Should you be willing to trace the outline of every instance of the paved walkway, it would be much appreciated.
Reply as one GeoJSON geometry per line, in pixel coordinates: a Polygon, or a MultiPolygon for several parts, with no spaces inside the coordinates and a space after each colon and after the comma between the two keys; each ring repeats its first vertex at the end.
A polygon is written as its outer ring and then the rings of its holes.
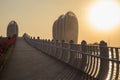
{"type": "Polygon", "coordinates": [[[25,42],[23,38],[18,38],[15,49],[14,50],[13,54],[12,54],[10,59],[8,63],[0,76],[0,80],[79,80],[79,76],[78,72],[77,72],[73,69],[62,63],[44,54],[30,46],[25,42]]]}

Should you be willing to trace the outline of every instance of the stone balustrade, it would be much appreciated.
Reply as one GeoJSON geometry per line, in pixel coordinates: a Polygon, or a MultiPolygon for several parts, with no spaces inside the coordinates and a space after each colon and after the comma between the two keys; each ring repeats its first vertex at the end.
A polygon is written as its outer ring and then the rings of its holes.
{"type": "Polygon", "coordinates": [[[77,70],[81,71],[87,75],[88,79],[107,80],[119,80],[120,78],[120,57],[119,52],[120,54],[120,48],[112,47],[108,47],[106,42],[102,41],[100,41],[100,44],[95,46],[96,45],[88,45],[86,41],[84,40],[79,44],[73,44],[75,43],[71,40],[69,43],[65,43],[65,42],[63,39],[60,43],[57,39],[56,41],[52,40],[47,40],[38,38],[36,39],[32,39],[28,34],[24,34],[24,39],[31,45],[37,49],[38,49],[44,53],[50,56],[71,66],[77,70]]]}

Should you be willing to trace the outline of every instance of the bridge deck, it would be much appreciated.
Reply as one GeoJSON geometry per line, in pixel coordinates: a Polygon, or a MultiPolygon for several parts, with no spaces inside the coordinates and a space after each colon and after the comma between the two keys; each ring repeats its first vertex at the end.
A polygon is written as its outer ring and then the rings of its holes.
{"type": "Polygon", "coordinates": [[[30,46],[25,42],[23,38],[18,38],[16,45],[16,46],[12,55],[8,63],[2,73],[0,77],[0,80],[78,80],[80,79],[80,75],[77,71],[66,65],[46,55],[37,50],[30,46]]]}

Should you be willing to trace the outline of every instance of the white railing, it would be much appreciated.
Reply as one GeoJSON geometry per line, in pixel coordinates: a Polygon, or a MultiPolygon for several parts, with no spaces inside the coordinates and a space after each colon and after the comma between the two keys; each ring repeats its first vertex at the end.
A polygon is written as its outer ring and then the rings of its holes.
{"type": "Polygon", "coordinates": [[[39,36],[38,39],[33,38],[33,40],[29,35],[25,34],[24,33],[24,38],[29,44],[43,52],[65,63],[83,72],[88,75],[90,75],[87,77],[94,78],[100,80],[119,80],[120,78],[120,57],[119,52],[120,54],[120,48],[114,47],[107,47],[107,43],[106,43],[103,41],[101,41],[99,45],[96,46],[92,45],[87,45],[87,42],[83,40],[81,43],[82,44],[73,44],[75,43],[71,40],[69,43],[65,43],[64,40],[60,42],[56,41],[52,41],[48,40],[39,39],[39,36]]]}

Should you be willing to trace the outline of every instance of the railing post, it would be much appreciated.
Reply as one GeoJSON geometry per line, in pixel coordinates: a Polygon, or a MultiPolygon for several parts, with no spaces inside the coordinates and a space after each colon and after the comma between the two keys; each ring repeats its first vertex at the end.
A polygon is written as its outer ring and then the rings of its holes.
{"type": "Polygon", "coordinates": [[[63,44],[66,42],[63,40],[62,39],[61,43],[60,47],[61,46],[60,50],[60,54],[59,58],[62,62],[63,56],[62,58],[63,54],[63,44]]]}
{"type": "Polygon", "coordinates": [[[68,56],[69,61],[72,66],[76,66],[74,65],[75,63],[75,52],[71,51],[74,50],[74,44],[73,46],[74,42],[75,41],[71,40],[69,42],[70,48],[69,46],[70,50],[68,56]]]}
{"type": "Polygon", "coordinates": [[[49,40],[48,39],[49,45],[48,55],[52,54],[51,53],[52,47],[52,42],[53,41],[49,40]]]}
{"type": "Polygon", "coordinates": [[[50,38],[47,42],[47,54],[49,54],[50,50],[50,38]]]}
{"type": "Polygon", "coordinates": [[[58,47],[60,47],[59,51],[59,55],[58,59],[61,60],[62,58],[62,45],[65,41],[63,39],[59,45],[61,45],[58,47]]]}
{"type": "Polygon", "coordinates": [[[55,42],[55,46],[54,51],[55,49],[54,53],[55,51],[54,55],[56,59],[57,58],[58,50],[58,48],[59,44],[58,46],[59,41],[57,39],[55,42]]]}
{"type": "Polygon", "coordinates": [[[32,35],[31,37],[31,41],[33,39],[32,35]]]}
{"type": "Polygon", "coordinates": [[[32,38],[35,40],[35,37],[32,38]]]}
{"type": "Polygon", "coordinates": [[[65,42],[66,41],[62,40],[62,52],[61,56],[62,54],[61,60],[65,62],[65,56],[66,58],[65,53],[65,42]]]}
{"type": "Polygon", "coordinates": [[[41,38],[40,41],[39,39],[40,45],[39,49],[41,50],[41,38]]]}
{"type": "Polygon", "coordinates": [[[50,55],[53,56],[54,56],[54,53],[55,43],[53,39],[51,42],[51,50],[50,55]]]}
{"type": "Polygon", "coordinates": [[[118,48],[115,48],[116,58],[117,62],[116,63],[116,75],[115,80],[117,80],[119,76],[119,75],[120,71],[119,73],[120,67],[119,62],[120,64],[119,59],[119,52],[118,48]]]}
{"type": "Polygon", "coordinates": [[[38,35],[37,40],[40,40],[40,37],[38,35]]]}
{"type": "Polygon", "coordinates": [[[43,52],[43,39],[41,39],[41,49],[43,52]]]}
{"type": "Polygon", "coordinates": [[[44,52],[47,53],[47,39],[45,39],[44,44],[44,52]]]}
{"type": "Polygon", "coordinates": [[[105,80],[108,74],[109,68],[109,61],[107,59],[109,58],[109,54],[107,46],[107,43],[103,41],[101,41],[99,46],[100,48],[100,65],[99,72],[97,78],[100,80],[105,80]]]}
{"type": "Polygon", "coordinates": [[[87,55],[84,54],[87,52],[87,43],[84,39],[81,43],[81,47],[82,53],[81,51],[82,57],[81,61],[82,59],[81,63],[82,62],[80,66],[80,70],[84,72],[85,68],[87,64],[87,55]]]}

